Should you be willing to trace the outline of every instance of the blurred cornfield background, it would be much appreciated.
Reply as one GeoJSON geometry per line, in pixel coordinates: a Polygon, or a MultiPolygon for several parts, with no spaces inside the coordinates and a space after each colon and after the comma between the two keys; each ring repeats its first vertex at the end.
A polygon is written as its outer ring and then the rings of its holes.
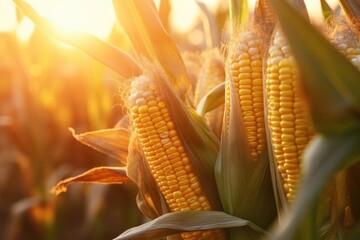
{"type": "MultiPolygon", "coordinates": [[[[143,222],[143,217],[137,207],[135,200],[137,190],[134,185],[110,185],[76,184],[70,187],[67,194],[56,196],[49,192],[52,186],[64,178],[74,176],[96,166],[117,165],[116,161],[81,144],[75,140],[68,128],[72,128],[77,132],[83,132],[114,127],[124,114],[121,105],[121,79],[117,74],[79,50],[54,40],[32,26],[30,21],[19,12],[11,1],[1,0],[0,5],[0,168],[0,239],[6,240],[25,239],[112,239],[125,230],[143,222]]],[[[59,9],[57,19],[67,18],[84,22],[76,0],[74,4],[69,1],[30,2],[36,6],[47,5],[51,7],[64,5],[68,8],[59,9]]],[[[107,25],[109,33],[100,33],[102,38],[123,49],[129,49],[129,44],[113,17],[114,22],[107,25]]],[[[202,49],[204,42],[189,43],[187,35],[172,32],[184,49],[202,49]]],[[[220,26],[225,22],[226,4],[214,6],[214,14],[218,14],[220,26]]],[[[166,8],[164,16],[165,21],[169,21],[170,6],[168,1],[162,1],[166,8]]],[[[196,36],[202,27],[197,17],[194,28],[196,36]]],[[[85,11],[92,13],[97,10],[84,7],[85,11]]],[[[104,5],[111,5],[111,1],[105,1],[104,5]]],[[[91,29],[90,22],[85,30],[91,29]]],[[[110,17],[115,14],[109,11],[110,17]]],[[[93,4],[99,6],[102,11],[101,4],[93,4]]]]}
{"type": "Polygon", "coordinates": [[[68,194],[57,197],[50,193],[51,187],[64,177],[72,176],[98,165],[114,164],[112,160],[78,143],[67,129],[71,127],[79,131],[102,128],[115,125],[122,115],[122,108],[117,106],[119,102],[117,77],[105,67],[79,51],[54,42],[38,30],[34,30],[27,42],[20,42],[14,32],[1,32],[0,43],[0,175],[0,239],[109,239],[115,236],[120,229],[125,229],[141,221],[134,199],[136,190],[130,186],[110,186],[88,185],[74,186],[68,194]]]}

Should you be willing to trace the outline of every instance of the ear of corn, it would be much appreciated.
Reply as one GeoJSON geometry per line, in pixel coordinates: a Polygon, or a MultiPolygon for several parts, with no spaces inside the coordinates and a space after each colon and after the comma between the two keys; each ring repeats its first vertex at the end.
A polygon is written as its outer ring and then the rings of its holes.
{"type": "MultiPolygon", "coordinates": [[[[264,150],[266,145],[266,141],[264,115],[263,94],[262,67],[262,60],[263,50],[265,42],[260,33],[255,31],[249,31],[239,35],[241,36],[229,45],[229,56],[227,60],[227,64],[230,69],[230,76],[228,76],[227,81],[232,81],[236,91],[236,97],[238,98],[243,118],[238,121],[243,123],[245,128],[247,142],[250,149],[251,158],[256,161],[264,150]]],[[[230,104],[230,100],[226,100],[227,104],[230,104]]]]}
{"type": "Polygon", "coordinates": [[[254,22],[258,24],[264,24],[269,26],[266,26],[272,28],[271,24],[272,26],[276,21],[276,17],[271,7],[269,0],[257,0],[256,3],[254,13],[254,22]]]}
{"type": "MultiPolygon", "coordinates": [[[[205,50],[202,54],[202,66],[200,69],[196,86],[194,97],[194,105],[197,106],[202,98],[211,90],[217,86],[225,80],[225,76],[224,63],[218,48],[205,50]]],[[[221,106],[216,109],[206,114],[205,116],[211,129],[212,129],[216,136],[220,137],[221,133],[224,108],[225,107],[221,106]]]]}
{"type": "MultiPolygon", "coordinates": [[[[342,226],[345,231],[347,231],[353,227],[355,222],[360,219],[360,212],[357,204],[360,198],[360,194],[359,167],[359,162],[346,169],[336,174],[337,189],[333,196],[336,200],[334,204],[336,209],[333,213],[333,218],[337,217],[338,219],[340,214],[343,214],[343,219],[342,226]]],[[[360,69],[360,44],[358,40],[358,37],[348,24],[340,19],[335,19],[334,22],[336,22],[335,28],[331,34],[330,40],[335,47],[351,61],[353,65],[360,69]]]]}
{"type": "MultiPolygon", "coordinates": [[[[227,58],[225,64],[226,73],[225,92],[225,110],[220,151],[216,167],[216,174],[218,186],[225,212],[249,220],[262,227],[266,228],[274,219],[276,209],[269,168],[269,162],[266,141],[263,103],[262,64],[263,47],[266,42],[266,33],[261,31],[257,24],[250,24],[248,27],[234,31],[233,37],[229,42],[227,49],[227,58]],[[264,206],[261,202],[262,197],[268,199],[268,203],[264,206]]],[[[238,232],[234,231],[230,232],[235,235],[248,234],[242,230],[238,232]]]]}
{"type": "Polygon", "coordinates": [[[344,54],[359,70],[360,68],[360,45],[356,34],[347,26],[337,26],[335,30],[330,37],[330,41],[336,46],[338,50],[344,54]]]}
{"type": "MultiPolygon", "coordinates": [[[[163,77],[159,74],[149,74],[138,77],[132,82],[131,105],[131,118],[135,128],[139,142],[150,170],[160,190],[164,197],[170,211],[201,210],[216,210],[217,206],[214,205],[204,189],[204,184],[199,177],[198,172],[192,161],[192,155],[188,150],[188,146],[184,145],[175,121],[182,121],[179,119],[174,119],[164,93],[159,85],[159,78],[163,77]]],[[[184,239],[223,239],[223,234],[221,230],[208,230],[181,234],[184,239]]]]}
{"type": "Polygon", "coordinates": [[[191,86],[191,99],[193,103],[193,98],[194,98],[197,81],[199,74],[202,62],[201,61],[201,56],[200,52],[196,52],[186,51],[181,55],[185,65],[191,86]]]}
{"type": "Polygon", "coordinates": [[[309,128],[308,112],[305,107],[303,98],[300,87],[299,71],[291,49],[282,33],[277,29],[274,34],[272,43],[269,49],[266,70],[266,84],[267,120],[269,127],[271,139],[271,143],[278,169],[282,179],[283,187],[287,200],[291,202],[294,200],[299,181],[302,157],[303,151],[311,138],[312,134],[309,128]]]}

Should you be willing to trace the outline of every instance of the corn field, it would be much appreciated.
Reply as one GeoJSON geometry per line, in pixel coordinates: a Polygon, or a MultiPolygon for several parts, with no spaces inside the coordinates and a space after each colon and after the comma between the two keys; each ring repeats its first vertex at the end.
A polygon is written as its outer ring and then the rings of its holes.
{"type": "Polygon", "coordinates": [[[217,11],[212,11],[206,1],[193,1],[199,13],[195,27],[187,33],[178,33],[171,23],[170,14],[176,2],[167,0],[112,0],[112,6],[116,20],[106,41],[86,32],[63,28],[37,12],[32,5],[22,0],[12,0],[17,8],[17,19],[29,18],[36,27],[27,43],[20,42],[15,31],[0,32],[0,129],[0,238],[5,240],[26,239],[142,239],[225,240],[360,239],[360,44],[359,39],[360,0],[339,0],[336,5],[320,0],[321,14],[314,16],[309,3],[302,0],[257,0],[252,4],[245,0],[220,1],[217,11]],[[201,33],[200,41],[190,41],[193,32],[201,33]]]}

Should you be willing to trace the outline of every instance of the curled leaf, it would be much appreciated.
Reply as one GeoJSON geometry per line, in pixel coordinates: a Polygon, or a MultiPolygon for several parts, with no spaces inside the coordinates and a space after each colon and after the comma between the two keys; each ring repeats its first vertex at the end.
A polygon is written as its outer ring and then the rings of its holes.
{"type": "Polygon", "coordinates": [[[69,184],[76,183],[87,183],[110,184],[120,184],[129,183],[133,182],[126,176],[126,169],[118,167],[97,167],[77,176],[68,178],[59,182],[56,186],[51,189],[51,192],[57,195],[63,192],[66,192],[69,184]]]}
{"type": "Polygon", "coordinates": [[[101,152],[119,161],[121,164],[126,165],[127,159],[130,134],[128,130],[123,128],[114,128],[95,131],[78,134],[75,133],[74,129],[70,128],[69,130],[71,131],[76,140],[101,152]]]}
{"type": "Polygon", "coordinates": [[[197,107],[197,112],[200,116],[204,117],[205,114],[210,111],[218,107],[223,104],[224,104],[225,98],[225,82],[223,82],[218,85],[211,90],[204,96],[202,98],[198,104],[197,107]]]}

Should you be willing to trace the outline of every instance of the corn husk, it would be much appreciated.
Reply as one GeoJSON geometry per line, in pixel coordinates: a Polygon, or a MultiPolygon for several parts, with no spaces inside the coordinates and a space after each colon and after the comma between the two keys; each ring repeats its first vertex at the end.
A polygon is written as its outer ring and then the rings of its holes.
{"type": "Polygon", "coordinates": [[[139,60],[144,57],[151,61],[159,63],[167,74],[172,85],[180,95],[181,98],[185,99],[185,94],[190,91],[190,84],[182,58],[178,49],[175,43],[169,36],[164,28],[158,15],[157,10],[153,1],[147,0],[134,0],[136,1],[128,0],[124,1],[114,0],[113,2],[116,15],[118,20],[127,34],[136,52],[139,60]]]}
{"type": "Polygon", "coordinates": [[[295,10],[286,2],[275,0],[271,0],[272,5],[280,21],[283,30],[293,50],[299,65],[302,77],[302,82],[310,110],[313,125],[318,134],[308,147],[304,155],[302,187],[298,190],[298,197],[293,206],[280,220],[279,224],[274,232],[274,239],[292,238],[296,235],[301,238],[312,239],[318,237],[317,229],[321,228],[315,221],[319,208],[319,195],[333,175],[339,170],[349,167],[360,159],[359,144],[359,131],[360,127],[359,110],[360,96],[356,92],[360,90],[359,72],[347,58],[333,47],[327,39],[313,27],[295,10]]]}

